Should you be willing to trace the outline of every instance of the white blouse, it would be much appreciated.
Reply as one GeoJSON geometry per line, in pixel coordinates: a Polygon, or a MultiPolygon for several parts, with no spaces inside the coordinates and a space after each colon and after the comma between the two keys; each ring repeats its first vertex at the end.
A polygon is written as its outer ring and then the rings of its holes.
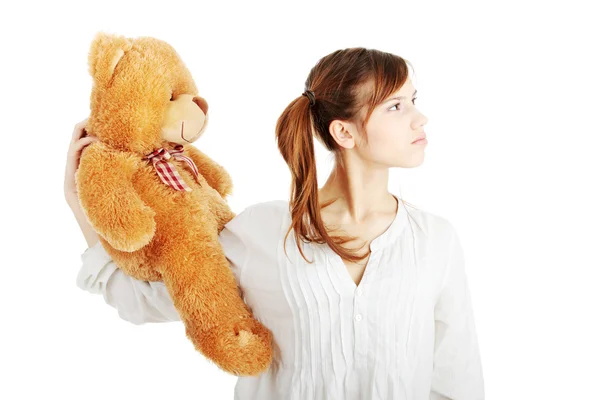
{"type": "MultiPolygon", "coordinates": [[[[245,301],[259,320],[273,333],[273,361],[270,368],[257,377],[238,377],[233,398],[240,400],[311,399],[394,399],[417,400],[435,399],[476,400],[484,399],[483,374],[462,248],[454,227],[445,218],[399,203],[397,215],[388,229],[371,243],[371,254],[359,286],[355,284],[340,257],[325,244],[302,243],[304,254],[313,264],[307,263],[298,251],[292,230],[286,244],[287,258],[283,248],[284,237],[291,222],[288,202],[282,199],[250,205],[230,221],[220,233],[219,239],[245,301]]],[[[117,309],[120,317],[135,324],[180,320],[163,282],[140,281],[125,275],[116,265],[99,242],[82,253],[82,266],[77,277],[77,285],[88,292],[102,294],[106,302],[117,309]]]]}

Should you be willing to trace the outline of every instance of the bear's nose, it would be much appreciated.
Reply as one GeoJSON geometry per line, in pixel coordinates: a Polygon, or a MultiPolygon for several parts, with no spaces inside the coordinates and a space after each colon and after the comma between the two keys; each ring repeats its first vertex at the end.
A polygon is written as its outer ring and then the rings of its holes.
{"type": "Polygon", "coordinates": [[[192,101],[198,105],[200,109],[205,113],[203,114],[207,114],[208,110],[208,105],[205,99],[199,96],[195,96],[192,101]]]}

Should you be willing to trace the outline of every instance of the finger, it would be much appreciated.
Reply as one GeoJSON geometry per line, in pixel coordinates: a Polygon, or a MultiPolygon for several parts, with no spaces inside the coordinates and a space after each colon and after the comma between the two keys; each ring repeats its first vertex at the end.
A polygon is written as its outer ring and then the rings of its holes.
{"type": "Polygon", "coordinates": [[[79,139],[76,143],[76,149],[81,149],[86,146],[94,142],[96,142],[99,140],[95,137],[89,136],[79,139]]]}
{"type": "Polygon", "coordinates": [[[78,140],[71,146],[70,153],[71,156],[79,156],[83,149],[84,148],[93,142],[97,141],[97,139],[87,137],[78,140]]]}
{"type": "Polygon", "coordinates": [[[88,141],[90,142],[95,141],[99,141],[99,138],[95,136],[90,135],[88,136],[83,137],[78,141],[88,141]]]}
{"type": "Polygon", "coordinates": [[[83,134],[86,132],[84,127],[82,126],[76,126],[74,129],[72,136],[72,141],[76,141],[81,138],[86,136],[83,134]]]}
{"type": "Polygon", "coordinates": [[[75,125],[72,137],[73,140],[76,140],[83,136],[87,122],[89,118],[86,118],[75,125]]]}

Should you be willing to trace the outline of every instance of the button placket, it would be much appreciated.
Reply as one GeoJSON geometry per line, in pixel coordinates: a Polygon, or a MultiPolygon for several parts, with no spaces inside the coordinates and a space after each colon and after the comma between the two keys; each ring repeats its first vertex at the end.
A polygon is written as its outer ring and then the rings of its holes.
{"type": "Polygon", "coordinates": [[[374,251],[376,252],[372,252],[371,256],[365,269],[365,272],[359,284],[356,288],[354,292],[354,309],[355,311],[354,318],[356,322],[360,322],[364,317],[364,311],[366,307],[366,303],[367,299],[363,296],[365,289],[365,287],[370,279],[369,275],[373,272],[372,269],[378,265],[379,259],[379,251],[374,251]]]}
{"type": "Polygon", "coordinates": [[[367,316],[366,314],[368,297],[364,295],[373,273],[379,262],[380,253],[377,249],[373,251],[366,267],[365,272],[359,284],[355,289],[354,294],[354,311],[353,322],[355,333],[355,348],[357,360],[360,360],[361,363],[366,363],[368,355],[368,331],[367,316]]]}

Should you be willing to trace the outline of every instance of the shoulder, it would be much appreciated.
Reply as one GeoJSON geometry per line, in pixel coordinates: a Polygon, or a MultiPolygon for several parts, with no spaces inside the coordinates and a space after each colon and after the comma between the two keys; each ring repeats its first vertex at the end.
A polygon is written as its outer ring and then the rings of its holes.
{"type": "Polygon", "coordinates": [[[247,257],[251,255],[255,258],[266,254],[269,260],[276,256],[274,252],[279,240],[283,218],[287,209],[287,202],[280,200],[274,200],[250,205],[240,212],[224,226],[219,235],[219,240],[227,257],[235,263],[242,265],[247,257]]]}
{"type": "Polygon", "coordinates": [[[417,208],[409,204],[405,204],[408,217],[416,232],[418,231],[430,244],[438,244],[445,248],[449,242],[451,242],[456,234],[456,230],[453,224],[445,217],[435,213],[417,208]]]}
{"type": "Polygon", "coordinates": [[[277,236],[279,232],[284,217],[289,209],[289,203],[284,200],[271,200],[250,205],[240,212],[224,226],[227,229],[233,231],[243,236],[277,236]]]}
{"type": "Polygon", "coordinates": [[[444,276],[447,270],[448,261],[459,254],[459,251],[462,251],[455,227],[449,219],[436,213],[418,209],[407,205],[407,210],[414,231],[418,238],[416,242],[420,244],[417,247],[417,251],[429,260],[427,264],[432,266],[432,270],[440,277],[444,276]]]}
{"type": "Polygon", "coordinates": [[[243,212],[247,211],[256,215],[264,216],[271,215],[275,215],[281,218],[288,211],[289,207],[289,203],[285,200],[271,200],[253,204],[248,206],[243,212]]]}

